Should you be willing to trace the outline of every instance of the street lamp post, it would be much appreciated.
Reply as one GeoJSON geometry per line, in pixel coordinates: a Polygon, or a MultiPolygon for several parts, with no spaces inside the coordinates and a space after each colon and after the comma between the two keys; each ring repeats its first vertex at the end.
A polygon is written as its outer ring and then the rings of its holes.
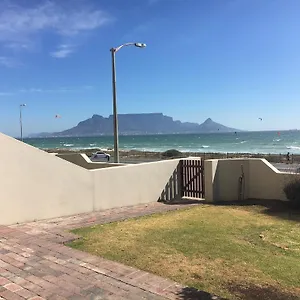
{"type": "Polygon", "coordinates": [[[119,50],[125,46],[134,46],[140,48],[145,48],[147,44],[141,43],[126,43],[116,48],[112,48],[110,49],[112,56],[112,79],[113,99],[113,116],[114,136],[114,161],[115,163],[119,163],[119,147],[118,126],[118,122],[117,107],[117,103],[116,82],[116,70],[115,59],[115,55],[119,50]]]}
{"type": "Polygon", "coordinates": [[[20,126],[21,140],[23,143],[23,131],[22,116],[22,108],[26,106],[26,104],[20,104],[20,126]]]}

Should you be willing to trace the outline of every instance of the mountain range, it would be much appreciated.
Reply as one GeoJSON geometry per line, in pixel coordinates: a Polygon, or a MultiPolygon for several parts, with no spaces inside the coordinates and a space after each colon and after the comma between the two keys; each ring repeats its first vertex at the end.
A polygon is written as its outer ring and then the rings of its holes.
{"type": "MultiPolygon", "coordinates": [[[[171,117],[164,115],[161,113],[144,113],[140,114],[118,114],[119,132],[120,135],[135,135],[158,134],[194,133],[214,133],[235,132],[240,130],[228,127],[215,122],[210,118],[206,119],[202,124],[195,123],[176,121],[171,117]]],[[[32,135],[30,137],[67,137],[113,135],[113,117],[111,114],[108,118],[95,114],[90,118],[80,122],[74,127],[60,132],[50,133],[43,133],[32,135]]]]}

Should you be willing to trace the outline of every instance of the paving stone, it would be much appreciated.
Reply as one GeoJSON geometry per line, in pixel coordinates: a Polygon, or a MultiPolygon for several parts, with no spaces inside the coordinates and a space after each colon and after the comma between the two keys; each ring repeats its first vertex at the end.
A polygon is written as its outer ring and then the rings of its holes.
{"type": "Polygon", "coordinates": [[[37,296],[34,293],[29,291],[30,290],[24,289],[22,289],[15,292],[15,293],[22,297],[26,299],[33,298],[31,297],[37,296]]]}
{"type": "Polygon", "coordinates": [[[5,288],[10,291],[13,292],[15,292],[19,290],[24,289],[22,287],[14,283],[10,283],[5,285],[4,284],[4,288],[5,288]]]}
{"type": "Polygon", "coordinates": [[[25,299],[15,293],[12,292],[8,290],[0,292],[0,297],[2,297],[7,300],[23,300],[25,299]]]}
{"type": "Polygon", "coordinates": [[[3,286],[7,284],[11,283],[9,280],[3,277],[0,277],[0,286],[3,286]]]}
{"type": "Polygon", "coordinates": [[[176,299],[183,287],[171,281],[140,270],[85,253],[65,246],[62,244],[77,237],[68,230],[85,226],[90,226],[145,215],[188,207],[190,205],[166,205],[159,203],[153,203],[132,207],[125,207],[113,209],[106,211],[89,213],[43,221],[32,222],[25,224],[18,224],[10,226],[0,226],[0,300],[19,300],[23,299],[38,300],[47,299],[51,300],[104,299],[158,300],[165,299],[176,299]]]}

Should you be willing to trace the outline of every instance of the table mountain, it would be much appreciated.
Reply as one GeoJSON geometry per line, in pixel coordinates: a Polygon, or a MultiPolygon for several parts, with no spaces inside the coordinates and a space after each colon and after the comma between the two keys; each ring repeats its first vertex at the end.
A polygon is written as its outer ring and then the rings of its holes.
{"type": "MultiPolygon", "coordinates": [[[[125,135],[162,134],[185,133],[201,133],[234,132],[239,130],[227,127],[221,124],[215,122],[210,118],[201,124],[188,122],[174,121],[172,117],[166,116],[161,113],[146,113],[142,114],[118,114],[119,128],[119,134],[125,135]]],[[[109,135],[113,135],[113,116],[111,115],[107,118],[95,114],[89,119],[79,122],[77,126],[63,131],[49,134],[44,133],[37,136],[88,136],[109,135]]]]}

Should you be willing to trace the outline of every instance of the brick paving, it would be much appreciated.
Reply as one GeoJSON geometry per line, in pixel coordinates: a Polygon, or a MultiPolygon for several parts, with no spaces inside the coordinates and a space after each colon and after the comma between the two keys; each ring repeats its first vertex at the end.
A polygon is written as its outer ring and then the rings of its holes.
{"type": "Polygon", "coordinates": [[[220,299],[207,293],[191,289],[164,278],[127,266],[95,256],[68,247],[63,244],[77,237],[68,230],[76,228],[111,222],[139,216],[183,208],[188,205],[165,205],[160,202],[151,204],[120,208],[110,210],[48,220],[10,226],[0,226],[0,299],[15,300],[28,299],[32,300],[47,299],[51,300],[76,299],[128,299],[137,300],[146,299],[150,300],[171,299],[220,299]]]}

